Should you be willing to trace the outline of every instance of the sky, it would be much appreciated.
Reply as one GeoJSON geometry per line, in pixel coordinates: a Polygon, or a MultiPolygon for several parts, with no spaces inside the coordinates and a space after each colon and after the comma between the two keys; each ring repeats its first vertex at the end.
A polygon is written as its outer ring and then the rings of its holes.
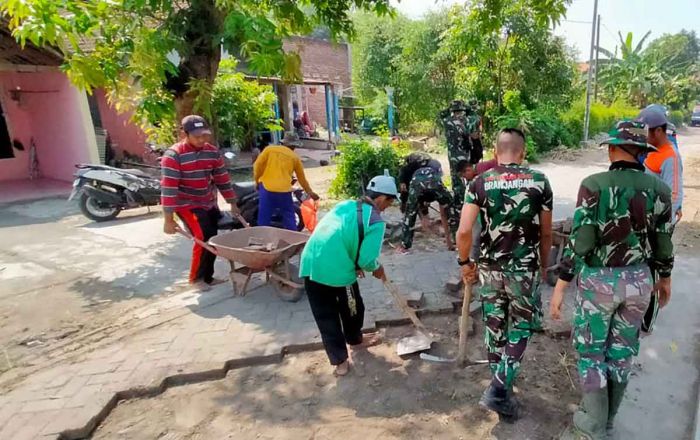
{"type": "MultiPolygon", "coordinates": [[[[614,51],[615,46],[619,44],[618,30],[626,37],[627,32],[633,32],[635,45],[648,30],[653,31],[647,41],[648,42],[665,33],[675,33],[682,29],[693,30],[700,35],[700,0],[599,0],[598,12],[601,17],[601,26],[600,43],[601,47],[614,51]],[[662,11],[661,4],[667,9],[662,11]]],[[[566,17],[555,30],[555,34],[564,36],[570,46],[578,50],[578,60],[588,60],[591,37],[594,0],[573,0],[568,9],[566,17]]],[[[411,18],[418,18],[430,10],[465,1],[456,0],[392,0],[392,4],[400,11],[411,18]]]]}

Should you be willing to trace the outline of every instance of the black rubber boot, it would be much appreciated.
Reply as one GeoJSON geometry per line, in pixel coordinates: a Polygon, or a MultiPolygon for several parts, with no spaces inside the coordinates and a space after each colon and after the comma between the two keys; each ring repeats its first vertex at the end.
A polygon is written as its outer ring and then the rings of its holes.
{"type": "Polygon", "coordinates": [[[608,380],[608,385],[607,389],[608,393],[609,405],[607,423],[606,430],[612,430],[613,428],[614,419],[617,413],[623,399],[627,385],[627,383],[621,383],[610,380],[608,380]]]}
{"type": "Polygon", "coordinates": [[[518,404],[511,391],[497,388],[492,385],[490,385],[484,392],[479,402],[479,405],[493,411],[506,418],[506,421],[515,421],[518,417],[518,404]]]}
{"type": "Polygon", "coordinates": [[[579,439],[602,440],[606,439],[606,426],[608,418],[609,405],[608,402],[608,389],[604,388],[591,392],[584,392],[580,408],[574,413],[573,420],[573,427],[561,439],[579,439]]]}

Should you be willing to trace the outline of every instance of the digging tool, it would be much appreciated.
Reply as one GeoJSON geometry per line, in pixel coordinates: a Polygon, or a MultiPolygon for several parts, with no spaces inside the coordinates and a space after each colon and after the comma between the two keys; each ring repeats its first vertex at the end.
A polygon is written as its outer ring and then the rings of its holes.
{"type": "Polygon", "coordinates": [[[427,335],[427,330],[424,325],[417,316],[414,310],[410,307],[405,299],[394,285],[386,278],[383,281],[385,287],[392,296],[395,302],[406,316],[409,318],[418,331],[412,336],[402,338],[397,345],[397,354],[401,356],[430,349],[433,341],[431,337],[427,335]]]}
{"type": "Polygon", "coordinates": [[[457,363],[459,367],[465,367],[470,365],[483,364],[488,363],[488,360],[472,360],[467,357],[467,348],[468,322],[470,314],[470,306],[471,302],[473,285],[465,282],[463,300],[459,326],[459,337],[458,354],[456,358],[445,358],[424,353],[419,354],[421,359],[434,362],[449,363],[457,363]]]}

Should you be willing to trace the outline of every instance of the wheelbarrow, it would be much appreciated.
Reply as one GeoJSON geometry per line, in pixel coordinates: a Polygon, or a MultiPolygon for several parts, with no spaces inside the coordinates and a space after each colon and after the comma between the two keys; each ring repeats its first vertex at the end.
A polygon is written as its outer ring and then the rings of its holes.
{"type": "Polygon", "coordinates": [[[250,281],[254,273],[265,272],[265,282],[273,285],[282,299],[290,301],[296,301],[300,299],[303,293],[303,285],[299,281],[295,268],[289,263],[290,259],[301,251],[309,238],[309,234],[270,227],[259,226],[235,230],[217,235],[209,240],[207,249],[230,262],[230,275],[234,296],[243,296],[247,294],[250,281]]]}

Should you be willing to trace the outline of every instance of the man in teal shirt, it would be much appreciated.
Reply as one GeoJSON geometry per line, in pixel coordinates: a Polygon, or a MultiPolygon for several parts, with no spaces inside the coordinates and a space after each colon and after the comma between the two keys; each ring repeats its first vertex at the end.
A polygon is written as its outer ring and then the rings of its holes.
{"type": "Polygon", "coordinates": [[[335,366],[335,375],[342,376],[348,373],[350,367],[347,346],[370,346],[379,342],[377,335],[363,340],[362,328],[364,317],[364,306],[357,282],[357,277],[363,277],[365,272],[371,272],[375,278],[385,280],[384,270],[379,261],[385,229],[385,225],[380,213],[393,204],[398,195],[395,180],[386,173],[382,176],[376,176],[369,183],[365,196],[357,201],[344,201],[335,206],[318,224],[303,251],[300,264],[300,276],[304,278],[306,293],[326,351],[331,364],[335,366]],[[359,215],[363,218],[360,226],[359,215]]]}

